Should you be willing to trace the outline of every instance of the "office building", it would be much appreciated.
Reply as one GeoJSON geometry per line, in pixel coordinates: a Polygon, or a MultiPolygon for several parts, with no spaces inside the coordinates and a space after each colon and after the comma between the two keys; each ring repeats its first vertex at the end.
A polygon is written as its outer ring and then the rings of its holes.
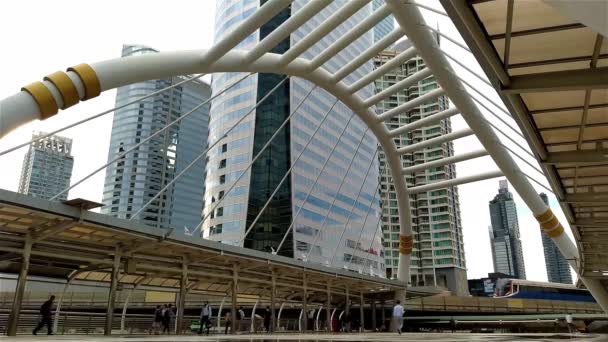
{"type": "Polygon", "coordinates": [[[508,184],[506,180],[499,180],[499,192],[489,204],[491,221],[490,236],[494,269],[495,272],[507,274],[514,278],[526,279],[525,267],[519,229],[516,207],[513,196],[508,189],[508,184]]]}
{"type": "MultiPolygon", "coordinates": [[[[412,286],[438,286],[447,288],[456,294],[468,294],[468,289],[458,191],[457,186],[411,195],[410,202],[413,218],[414,245],[411,257],[410,273],[412,286]]],[[[391,279],[397,276],[399,256],[399,232],[401,223],[399,219],[397,197],[391,174],[386,166],[386,156],[380,148],[379,154],[381,170],[381,188],[383,220],[382,226],[386,259],[387,275],[391,279]]],[[[438,87],[435,79],[431,76],[379,103],[376,108],[379,114],[403,104],[438,87]]],[[[402,113],[392,118],[387,124],[389,130],[414,122],[448,108],[448,99],[442,96],[435,101],[427,103],[408,112],[402,113]]],[[[413,130],[394,138],[398,148],[447,134],[452,131],[449,118],[432,125],[413,130]]],[[[410,167],[454,155],[453,142],[443,144],[402,155],[403,168],[410,167]]],[[[416,56],[376,81],[376,90],[381,91],[425,68],[424,60],[416,56]]],[[[405,175],[408,188],[455,178],[456,174],[454,165],[445,166],[405,175]]],[[[408,41],[402,41],[389,50],[381,52],[375,59],[375,66],[380,67],[411,46],[408,41]]]]}
{"type": "MultiPolygon", "coordinates": [[[[194,111],[181,121],[145,143],[132,152],[107,167],[105,180],[102,212],[120,218],[129,219],[181,172],[206,149],[208,135],[209,103],[195,110],[197,106],[210,97],[211,90],[209,85],[201,81],[192,81],[115,111],[113,121],[108,160],[111,160],[161,129],[171,122],[187,112],[194,111]]],[[[166,229],[172,227],[187,232],[193,230],[200,222],[203,203],[205,170],[205,159],[204,157],[140,213],[136,219],[150,226],[166,229]]],[[[117,90],[115,106],[120,106],[139,97],[147,95],[182,81],[183,77],[178,76],[165,79],[148,81],[122,87],[117,90]]],[[[148,47],[135,45],[124,45],[122,53],[122,57],[158,52],[148,47]]]]}
{"type": "MultiPolygon", "coordinates": [[[[331,109],[335,98],[321,89],[315,89],[306,97],[313,85],[299,78],[289,78],[258,108],[249,114],[252,107],[285,77],[271,74],[257,74],[248,78],[213,101],[209,143],[215,143],[241,117],[248,115],[210,154],[207,170],[205,209],[204,237],[214,240],[264,251],[277,251],[281,255],[373,275],[384,276],[384,258],[379,230],[378,163],[376,152],[377,140],[360,119],[342,103],[336,104],[308,147],[304,148],[327,111],[331,109]],[[249,164],[288,116],[295,111],[294,115],[249,170],[249,164]],[[281,180],[292,165],[294,169],[281,185],[281,180]],[[278,191],[262,211],[270,196],[280,184],[278,191]],[[251,226],[251,232],[245,237],[245,230],[251,226]],[[336,143],[335,153],[329,154],[336,143]],[[316,177],[323,168],[322,177],[316,177]],[[347,122],[345,133],[341,133],[347,122]]],[[[237,3],[219,0],[216,13],[216,42],[251,15],[265,1],[248,0],[237,3]]],[[[271,50],[275,53],[283,53],[320,25],[347,1],[334,1],[271,50]]],[[[325,49],[371,13],[371,3],[360,10],[303,54],[303,58],[311,59],[325,49]]],[[[309,2],[297,0],[238,45],[237,49],[249,49],[309,2]]],[[[370,46],[373,40],[372,29],[322,66],[333,73],[370,46]]],[[[215,94],[245,74],[226,73],[214,75],[212,87],[215,94]]],[[[372,70],[371,61],[344,79],[347,84],[372,70]]],[[[374,93],[370,84],[359,92],[366,98],[374,93]]]]}
{"type": "MultiPolygon", "coordinates": [[[[541,229],[541,235],[545,259],[548,281],[556,283],[572,284],[572,276],[570,271],[570,267],[567,261],[561,253],[551,238],[541,229]]],[[[544,193],[540,193],[541,199],[549,206],[548,196],[544,193]]]]}
{"type": "MultiPolygon", "coordinates": [[[[24,158],[18,191],[17,192],[44,199],[49,199],[69,187],[73,168],[74,159],[71,154],[72,144],[72,139],[54,135],[31,143],[27,152],[24,158]]],[[[35,139],[47,134],[40,132],[34,132],[31,139],[35,139]]],[[[65,192],[56,199],[62,201],[67,199],[69,193],[65,192]]]]}

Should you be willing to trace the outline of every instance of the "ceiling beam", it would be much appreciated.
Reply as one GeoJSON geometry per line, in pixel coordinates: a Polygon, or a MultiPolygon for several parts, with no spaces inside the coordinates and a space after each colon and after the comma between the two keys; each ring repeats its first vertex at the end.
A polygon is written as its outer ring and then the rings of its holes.
{"type": "Polygon", "coordinates": [[[603,68],[549,72],[524,75],[512,76],[510,85],[501,88],[501,92],[509,94],[513,94],[533,92],[539,92],[560,91],[586,89],[599,89],[608,88],[608,66],[603,68]]]}
{"type": "Polygon", "coordinates": [[[576,151],[554,152],[548,153],[547,158],[541,163],[551,165],[565,163],[583,164],[588,163],[595,163],[608,162],[608,151],[586,150],[581,151],[576,151]]]}

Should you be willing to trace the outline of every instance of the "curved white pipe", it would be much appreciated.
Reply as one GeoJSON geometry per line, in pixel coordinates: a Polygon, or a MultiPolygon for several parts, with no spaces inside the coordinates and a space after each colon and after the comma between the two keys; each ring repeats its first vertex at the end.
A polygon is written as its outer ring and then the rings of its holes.
{"type": "Polygon", "coordinates": [[[217,327],[218,331],[220,330],[221,326],[221,314],[225,300],[226,300],[226,296],[225,295],[222,299],[221,303],[218,310],[217,317],[217,327]]]}
{"type": "MultiPolygon", "coordinates": [[[[391,173],[398,176],[401,172],[401,163],[395,144],[384,122],[379,122],[374,109],[367,107],[362,99],[357,94],[351,94],[345,83],[335,82],[332,74],[320,67],[310,72],[311,62],[298,57],[285,66],[280,63],[282,55],[267,52],[253,63],[247,63],[247,51],[231,50],[211,64],[204,64],[208,57],[208,50],[191,50],[186,51],[163,52],[154,54],[118,58],[91,64],[92,68],[97,75],[102,91],[148,80],[165,78],[178,75],[225,72],[248,72],[282,74],[298,77],[307,80],[328,91],[354,112],[370,129],[377,139],[385,152],[391,173]]],[[[0,138],[11,130],[38,117],[40,109],[29,94],[22,92],[0,101],[0,123],[0,138]]],[[[404,177],[394,177],[401,225],[400,235],[412,236],[409,198],[404,177]]],[[[410,254],[400,254],[398,275],[398,279],[407,283],[409,279],[410,254]]]]}
{"type": "Polygon", "coordinates": [[[317,313],[315,321],[315,330],[318,331],[319,329],[319,320],[320,314],[323,308],[323,305],[321,305],[318,310],[317,313]]]}

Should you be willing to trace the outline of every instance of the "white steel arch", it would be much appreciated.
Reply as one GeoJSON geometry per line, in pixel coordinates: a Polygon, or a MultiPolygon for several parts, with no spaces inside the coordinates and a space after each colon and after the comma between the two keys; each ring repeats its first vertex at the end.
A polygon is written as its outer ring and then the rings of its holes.
{"type": "MultiPolygon", "coordinates": [[[[212,64],[203,64],[212,50],[196,50],[192,51],[169,52],[113,59],[92,64],[88,67],[98,80],[100,92],[143,81],[187,74],[230,72],[245,72],[281,74],[298,77],[305,79],[329,92],[353,111],[370,129],[377,138],[388,158],[391,173],[397,175],[401,173],[402,168],[397,148],[388,129],[372,107],[365,104],[365,100],[351,92],[350,87],[340,80],[336,81],[333,75],[321,67],[311,70],[311,61],[298,58],[285,65],[281,65],[282,55],[266,53],[250,64],[246,63],[250,52],[235,50],[227,52],[212,64]]],[[[44,118],[40,107],[30,92],[24,90],[0,102],[2,119],[8,125],[3,125],[0,137],[22,124],[32,120],[44,118]]],[[[403,224],[401,233],[402,247],[400,255],[400,265],[409,265],[412,242],[411,217],[407,213],[411,212],[404,177],[395,177],[394,180],[398,198],[400,221],[409,223],[403,224]]],[[[85,100],[86,87],[76,72],[69,69],[65,74],[72,80],[79,80],[73,84],[81,98],[85,100]]],[[[49,90],[59,107],[63,107],[62,92],[54,83],[45,80],[42,84],[49,90]]],[[[409,267],[400,268],[398,279],[406,282],[409,278],[409,267]]],[[[415,50],[409,49],[407,54],[412,56],[415,50]]],[[[53,101],[49,97],[46,101],[53,101]]]]}
{"type": "MultiPolygon", "coordinates": [[[[209,50],[171,52],[114,59],[89,65],[84,64],[47,76],[44,80],[24,87],[22,91],[0,102],[0,138],[13,129],[29,121],[48,118],[56,113],[58,108],[65,109],[83,100],[93,98],[103,91],[138,82],[178,75],[201,73],[234,72],[273,73],[297,77],[307,80],[329,92],[353,111],[369,128],[376,137],[386,154],[397,194],[400,224],[400,249],[398,279],[409,283],[410,255],[413,247],[412,222],[408,193],[496,177],[504,174],[521,195],[537,218],[542,227],[552,238],[574,268],[578,272],[577,251],[571,240],[563,233],[564,229],[548,207],[543,203],[525,175],[498,139],[491,126],[485,120],[459,79],[454,74],[449,63],[428,29],[416,4],[408,0],[389,0],[370,16],[356,25],[340,39],[312,60],[303,59],[299,56],[370,1],[368,0],[349,0],[324,22],[282,55],[269,53],[272,48],[331,2],[327,0],[310,1],[298,14],[292,16],[250,50],[246,51],[233,50],[239,43],[291,4],[292,0],[269,0],[239,26],[209,50]],[[403,170],[400,154],[392,138],[411,129],[405,125],[390,132],[385,123],[400,112],[409,110],[446,93],[458,107],[430,116],[428,121],[436,122],[461,112],[471,129],[440,138],[432,143],[440,144],[474,133],[502,171],[467,178],[455,179],[444,184],[408,189],[403,174],[411,170],[403,170]],[[321,65],[390,14],[397,19],[398,27],[336,72],[331,74],[321,65]],[[356,94],[360,89],[416,54],[421,55],[428,67],[384,91],[365,99],[356,94]],[[442,88],[427,93],[414,100],[379,115],[375,114],[374,104],[415,82],[430,76],[432,71],[442,88]],[[415,47],[406,50],[389,62],[351,84],[346,84],[342,80],[382,50],[406,34],[415,47]]],[[[596,280],[582,279],[605,310],[608,309],[608,296],[605,289],[596,280]]],[[[454,163],[483,156],[484,150],[456,157],[449,161],[454,163]]],[[[410,145],[407,150],[423,149],[428,143],[410,145]]],[[[416,167],[420,171],[436,164],[427,163],[416,167]]],[[[405,289],[396,297],[404,300],[405,289]]]]}

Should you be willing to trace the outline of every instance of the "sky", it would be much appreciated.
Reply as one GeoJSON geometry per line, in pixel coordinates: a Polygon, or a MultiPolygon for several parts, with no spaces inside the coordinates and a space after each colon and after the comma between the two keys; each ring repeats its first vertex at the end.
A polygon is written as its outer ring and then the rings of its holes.
{"type": "MultiPolygon", "coordinates": [[[[108,0],[96,2],[69,0],[20,0],[16,1],[0,1],[2,42],[3,50],[0,66],[0,99],[18,92],[21,87],[56,71],[85,62],[90,63],[120,57],[122,44],[144,44],[162,51],[200,49],[209,48],[213,42],[215,0],[182,0],[169,2],[156,0],[108,0]]],[[[469,279],[483,277],[493,271],[491,251],[488,229],[490,222],[488,203],[498,191],[498,178],[459,186],[460,202],[468,275],[469,279]]],[[[112,121],[112,113],[60,134],[73,139],[73,153],[75,161],[72,182],[85,176],[106,162],[112,121]]],[[[97,98],[77,105],[48,120],[32,122],[12,132],[0,140],[0,152],[29,140],[33,131],[50,131],[114,107],[115,91],[107,91],[97,98]]],[[[547,281],[539,224],[511,186],[516,201],[527,276],[529,280],[547,281]]],[[[0,157],[1,170],[0,188],[17,191],[25,148],[0,157]]],[[[101,203],[104,175],[103,171],[69,192],[69,198],[81,197],[101,203]]],[[[489,156],[457,164],[457,176],[465,176],[498,169],[489,156]]],[[[484,74],[472,55],[448,41],[442,40],[444,50],[457,58],[479,74],[484,74]]],[[[442,32],[462,42],[458,32],[447,18],[424,11],[428,24],[440,28],[442,32]]],[[[499,98],[495,92],[457,65],[453,65],[458,75],[500,104],[499,98]]],[[[481,145],[474,136],[455,141],[456,154],[480,149],[481,145]]],[[[518,162],[523,171],[546,185],[546,180],[524,163],[518,162]]],[[[554,196],[549,193],[551,207],[562,223],[566,221],[554,196]]],[[[490,120],[527,148],[525,140],[519,138],[503,124],[489,116],[490,120]]],[[[463,118],[455,117],[452,122],[454,130],[466,127],[463,118]]],[[[504,137],[500,139],[520,156],[525,154],[504,137]]],[[[437,0],[423,0],[425,5],[441,9],[437,0]]],[[[503,114],[503,118],[516,128],[515,123],[503,114]]],[[[547,191],[535,185],[538,191],[547,191]]],[[[485,99],[484,104],[491,106],[485,99]]]]}

